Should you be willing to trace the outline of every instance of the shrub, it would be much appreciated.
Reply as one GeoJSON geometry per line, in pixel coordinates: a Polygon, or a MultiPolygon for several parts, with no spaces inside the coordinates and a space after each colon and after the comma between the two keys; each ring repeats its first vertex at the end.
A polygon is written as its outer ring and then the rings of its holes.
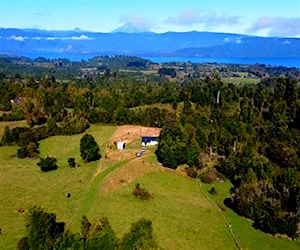
{"type": "Polygon", "coordinates": [[[218,195],[218,192],[217,191],[213,186],[208,192],[213,195],[218,195]]]}
{"type": "Polygon", "coordinates": [[[24,158],[28,157],[31,158],[38,157],[39,153],[38,148],[39,144],[34,142],[29,142],[29,144],[18,149],[17,153],[17,157],[20,158],[24,158]]]}
{"type": "Polygon", "coordinates": [[[22,159],[27,157],[28,153],[25,147],[22,147],[18,149],[17,152],[17,156],[18,158],[22,158],[22,159]]]}
{"type": "Polygon", "coordinates": [[[69,166],[73,168],[76,167],[76,163],[74,158],[72,157],[68,159],[68,162],[69,166]]]}
{"type": "Polygon", "coordinates": [[[40,167],[41,171],[46,172],[50,171],[55,170],[58,168],[57,163],[56,165],[57,160],[56,158],[52,158],[48,156],[45,158],[40,158],[40,162],[39,162],[36,164],[40,167]]]}
{"type": "Polygon", "coordinates": [[[151,194],[144,188],[141,188],[139,183],[137,183],[135,188],[134,189],[132,193],[133,193],[133,195],[142,200],[149,200],[153,198],[151,194]]]}
{"type": "Polygon", "coordinates": [[[211,183],[218,182],[222,182],[222,175],[221,175],[214,169],[206,169],[202,171],[200,175],[200,179],[202,182],[210,184],[211,183]]]}
{"type": "Polygon", "coordinates": [[[192,178],[196,178],[197,176],[197,170],[196,172],[195,168],[191,167],[187,167],[189,168],[185,168],[187,169],[185,170],[188,176],[192,178]]]}

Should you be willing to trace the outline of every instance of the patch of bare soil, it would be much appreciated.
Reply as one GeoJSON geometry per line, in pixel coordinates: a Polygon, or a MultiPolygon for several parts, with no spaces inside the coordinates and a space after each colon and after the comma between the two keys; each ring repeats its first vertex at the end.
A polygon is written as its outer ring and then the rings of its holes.
{"type": "Polygon", "coordinates": [[[161,171],[162,172],[172,171],[172,170],[165,168],[158,164],[153,164],[149,162],[146,160],[147,154],[147,153],[142,157],[133,159],[123,166],[117,169],[113,172],[108,175],[103,181],[101,191],[101,193],[116,190],[123,187],[124,186],[134,182],[137,179],[148,173],[161,171]]]}
{"type": "Polygon", "coordinates": [[[159,135],[161,129],[159,128],[147,127],[131,125],[124,125],[118,127],[113,135],[110,140],[110,143],[113,144],[114,142],[123,141],[126,143],[132,142],[134,139],[141,138],[141,136],[146,135],[150,136],[155,135],[159,135]]]}
{"type": "Polygon", "coordinates": [[[129,159],[136,156],[135,155],[137,151],[141,150],[141,146],[135,149],[130,149],[126,148],[126,146],[124,150],[116,150],[115,142],[123,141],[127,144],[137,139],[140,139],[144,134],[149,136],[154,135],[159,135],[161,129],[159,128],[148,127],[132,125],[124,125],[118,127],[110,139],[109,144],[104,150],[104,152],[98,168],[94,175],[96,176],[108,167],[122,160],[129,159]]]}

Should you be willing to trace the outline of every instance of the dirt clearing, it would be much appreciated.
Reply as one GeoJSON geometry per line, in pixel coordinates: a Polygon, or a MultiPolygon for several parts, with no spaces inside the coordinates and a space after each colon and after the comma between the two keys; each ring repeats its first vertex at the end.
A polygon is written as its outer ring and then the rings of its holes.
{"type": "Polygon", "coordinates": [[[110,140],[110,143],[112,143],[120,141],[124,141],[125,143],[129,143],[136,139],[140,138],[144,135],[151,136],[158,136],[160,133],[160,128],[147,127],[132,125],[124,125],[118,127],[113,135],[110,140]]]}

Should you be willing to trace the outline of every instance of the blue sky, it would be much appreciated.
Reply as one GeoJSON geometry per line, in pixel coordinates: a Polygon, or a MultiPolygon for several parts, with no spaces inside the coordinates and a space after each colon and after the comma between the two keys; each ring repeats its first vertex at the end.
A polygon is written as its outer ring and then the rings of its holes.
{"type": "Polygon", "coordinates": [[[253,35],[274,36],[300,37],[300,0],[207,0],[207,1],[195,0],[78,0],[0,0],[0,27],[9,28],[36,28],[52,30],[67,30],[78,28],[85,30],[104,32],[109,32],[129,21],[139,27],[160,33],[168,31],[212,31],[237,33],[253,35]]]}

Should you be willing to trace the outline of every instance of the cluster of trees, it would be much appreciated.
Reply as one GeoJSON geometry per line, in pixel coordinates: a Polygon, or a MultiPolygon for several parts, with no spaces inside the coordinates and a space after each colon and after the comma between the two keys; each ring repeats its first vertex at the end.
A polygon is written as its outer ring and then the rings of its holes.
{"type": "Polygon", "coordinates": [[[117,250],[146,249],[157,249],[159,248],[153,236],[153,230],[151,221],[143,218],[132,224],[130,231],[124,234],[123,237],[119,238],[111,227],[109,220],[105,217],[101,218],[97,223],[91,224],[86,216],[83,216],[81,222],[81,233],[73,233],[65,229],[65,222],[56,222],[56,214],[45,212],[40,207],[33,207],[30,211],[26,223],[26,235],[18,242],[17,247],[18,250],[22,250],[33,249],[37,250],[47,249],[49,250],[54,249],[58,250],[63,249],[80,249],[84,250],[101,249],[117,250]]]}
{"type": "MultiPolygon", "coordinates": [[[[86,134],[81,138],[80,143],[80,153],[83,160],[87,162],[98,160],[101,158],[100,149],[93,136],[89,134],[86,134]]],[[[56,158],[47,156],[46,158],[40,158],[40,160],[37,164],[40,168],[42,172],[46,172],[54,170],[56,170],[58,167],[56,158]]],[[[76,167],[76,162],[74,158],[70,157],[69,159],[68,157],[68,162],[69,166],[73,168],[76,167]]],[[[19,154],[19,149],[18,152],[19,154]]]]}
{"type": "MultiPolygon", "coordinates": [[[[231,198],[226,200],[226,204],[239,214],[254,220],[254,226],[266,232],[287,234],[291,237],[299,236],[298,226],[300,222],[300,126],[300,90],[298,81],[283,77],[266,80],[257,85],[236,86],[223,84],[218,78],[212,77],[194,87],[198,90],[186,94],[188,98],[177,111],[175,119],[168,121],[162,129],[156,154],[159,161],[166,167],[175,169],[180,165],[185,164],[189,166],[188,172],[191,176],[196,173],[206,173],[205,169],[208,161],[215,162],[215,170],[230,180],[233,185],[231,198]]],[[[183,91],[191,91],[189,87],[183,87],[183,91]]]]}
{"type": "Polygon", "coordinates": [[[73,117],[67,115],[58,125],[54,119],[50,119],[47,123],[40,126],[30,127],[18,127],[11,129],[7,126],[5,128],[2,136],[0,145],[15,145],[20,146],[17,152],[17,158],[35,158],[39,156],[39,151],[38,149],[39,145],[39,141],[47,138],[54,135],[69,135],[81,133],[87,129],[90,125],[87,119],[82,116],[77,115],[73,117]]]}

